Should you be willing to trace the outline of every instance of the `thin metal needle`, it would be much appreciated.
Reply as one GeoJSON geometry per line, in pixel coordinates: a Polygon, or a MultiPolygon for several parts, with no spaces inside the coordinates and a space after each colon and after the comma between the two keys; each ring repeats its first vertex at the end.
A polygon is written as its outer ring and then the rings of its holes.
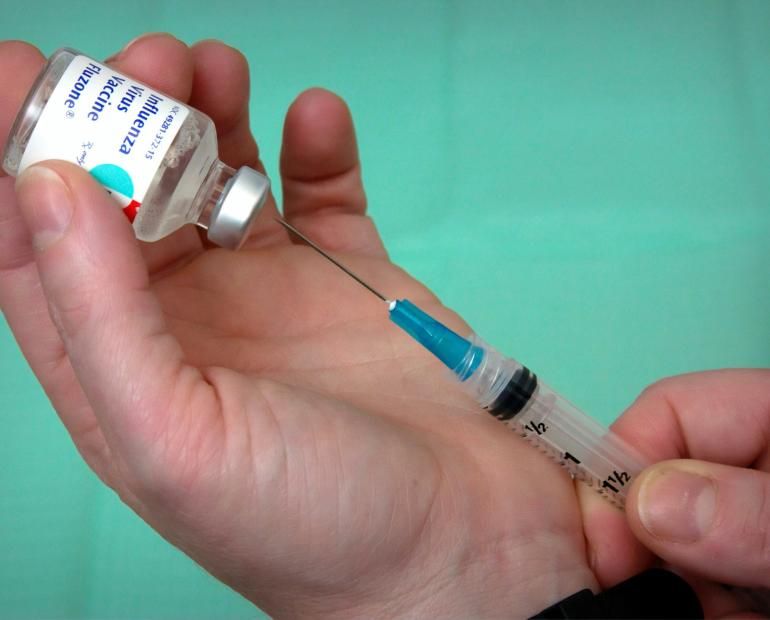
{"type": "Polygon", "coordinates": [[[390,304],[390,301],[380,293],[339,262],[328,254],[312,241],[299,231],[283,219],[275,218],[277,222],[298,236],[315,250],[367,289],[383,301],[390,304]]]}

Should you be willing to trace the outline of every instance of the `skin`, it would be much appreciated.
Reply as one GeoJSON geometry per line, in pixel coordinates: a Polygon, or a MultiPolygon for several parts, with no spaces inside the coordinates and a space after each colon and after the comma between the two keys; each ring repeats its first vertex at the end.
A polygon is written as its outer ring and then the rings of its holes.
{"type": "MultiPolygon", "coordinates": [[[[597,590],[643,569],[653,558],[635,539],[623,514],[576,487],[560,469],[477,408],[443,379],[438,363],[389,324],[383,304],[306,247],[295,243],[272,218],[278,213],[271,198],[245,247],[239,253],[208,247],[190,226],[155,244],[138,243],[128,222],[86,172],[62,162],[46,162],[18,179],[0,178],[0,304],[23,352],[82,455],[97,475],[157,531],[217,577],[275,617],[525,617],[585,587],[597,590]],[[71,202],[71,215],[47,207],[71,202]]],[[[285,218],[389,296],[407,297],[462,333],[469,328],[419,283],[390,262],[366,208],[352,120],[344,101],[325,90],[313,89],[300,95],[286,112],[281,159],[285,218]]],[[[221,43],[206,40],[190,47],[165,33],[138,38],[108,61],[116,68],[207,113],[217,125],[221,159],[232,166],[261,166],[248,121],[248,69],[243,55],[221,43]]],[[[38,50],[21,42],[0,43],[0,78],[10,94],[0,102],[0,134],[2,140],[44,59],[38,50]]],[[[671,418],[672,408],[650,399],[638,401],[619,430],[634,439],[648,417],[671,418]]],[[[676,428],[660,423],[668,458],[691,455],[674,452],[676,428]]],[[[639,447],[657,457],[655,441],[639,447]]]]}
{"type": "MultiPolygon", "coordinates": [[[[765,618],[770,610],[770,501],[770,371],[766,369],[732,369],[688,374],[664,379],[647,388],[613,426],[614,430],[654,463],[637,477],[629,491],[625,515],[634,537],[660,558],[659,562],[686,577],[696,589],[707,618],[765,618]],[[703,525],[701,535],[674,539],[652,526],[655,515],[664,523],[684,522],[690,525],[698,521],[698,511],[682,500],[686,493],[673,494],[657,485],[678,472],[703,477],[714,490],[714,501],[708,506],[714,518],[703,525]],[[727,590],[719,583],[754,591],[727,590]],[[756,592],[764,592],[763,599],[757,608],[756,592]]],[[[614,548],[619,539],[601,536],[602,531],[614,527],[619,516],[585,488],[579,488],[586,532],[597,558],[594,568],[599,575],[616,570],[614,548]]]]}

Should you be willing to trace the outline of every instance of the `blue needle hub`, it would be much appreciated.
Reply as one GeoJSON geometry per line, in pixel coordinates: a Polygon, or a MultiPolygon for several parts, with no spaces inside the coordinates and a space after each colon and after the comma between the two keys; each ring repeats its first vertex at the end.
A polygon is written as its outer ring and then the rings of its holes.
{"type": "Polygon", "coordinates": [[[390,319],[415,339],[434,355],[463,381],[470,377],[480,364],[484,354],[483,349],[474,345],[424,312],[408,300],[399,300],[391,303],[390,312],[390,319]],[[469,353],[471,357],[469,362],[469,353]]]}

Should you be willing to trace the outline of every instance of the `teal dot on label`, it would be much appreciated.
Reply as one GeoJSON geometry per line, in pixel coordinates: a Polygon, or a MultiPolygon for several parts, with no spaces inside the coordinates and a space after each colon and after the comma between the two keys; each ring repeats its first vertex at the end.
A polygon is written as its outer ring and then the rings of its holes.
{"type": "Polygon", "coordinates": [[[129,174],[122,168],[116,165],[110,164],[100,164],[90,170],[90,174],[102,185],[129,198],[133,197],[134,189],[133,183],[129,174]]]}

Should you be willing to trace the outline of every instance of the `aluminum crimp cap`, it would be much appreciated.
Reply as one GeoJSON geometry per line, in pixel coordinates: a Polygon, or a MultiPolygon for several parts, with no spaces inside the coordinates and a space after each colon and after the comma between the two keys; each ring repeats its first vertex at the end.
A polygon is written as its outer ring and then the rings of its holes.
{"type": "Polygon", "coordinates": [[[257,215],[261,210],[269,193],[270,181],[266,176],[244,165],[240,168],[227,183],[220,199],[212,212],[207,235],[209,240],[219,246],[230,249],[238,249],[246,239],[257,215]]]}

